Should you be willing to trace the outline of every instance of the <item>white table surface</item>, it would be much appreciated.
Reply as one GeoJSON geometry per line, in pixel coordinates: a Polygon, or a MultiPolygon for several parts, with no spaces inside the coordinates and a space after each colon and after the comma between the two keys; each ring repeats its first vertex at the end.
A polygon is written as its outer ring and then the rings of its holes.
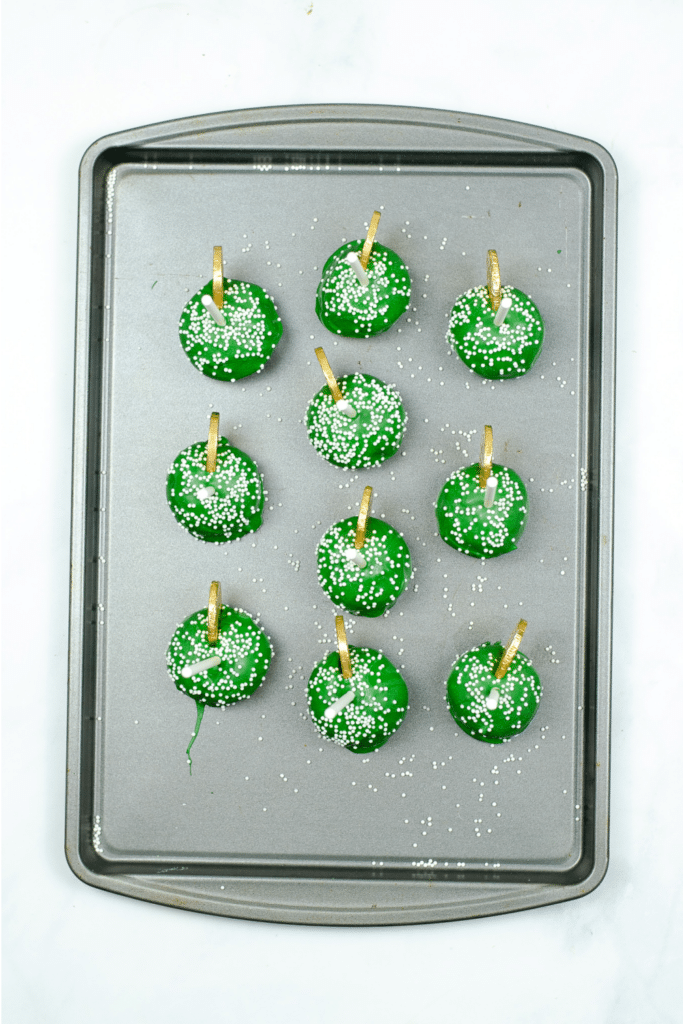
{"type": "Polygon", "coordinates": [[[683,1018],[675,971],[683,950],[681,923],[680,722],[683,709],[681,670],[681,522],[680,441],[683,347],[681,306],[681,130],[683,6],[676,0],[575,0],[460,3],[455,0],[340,2],[329,0],[196,0],[190,3],[86,0],[5,2],[4,340],[5,368],[4,571],[4,855],[5,1019],[8,1024],[144,1021],[180,1024],[210,1020],[340,1022],[350,1019],[407,1024],[461,1020],[601,1024],[659,1024],[683,1018]],[[380,929],[309,928],[225,920],[149,905],[86,887],[71,874],[63,855],[64,775],[73,345],[78,161],[94,138],[133,126],[221,109],[309,102],[369,102],[439,107],[524,121],[595,139],[611,151],[620,172],[618,402],[611,861],[606,879],[592,895],[571,903],[485,920],[380,929]]]}

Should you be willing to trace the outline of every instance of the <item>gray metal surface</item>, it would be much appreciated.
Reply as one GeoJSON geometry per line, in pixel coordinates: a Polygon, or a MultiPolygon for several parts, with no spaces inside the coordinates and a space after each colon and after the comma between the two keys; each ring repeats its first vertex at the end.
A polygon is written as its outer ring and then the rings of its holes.
{"type": "Polygon", "coordinates": [[[212,913],[268,920],[337,924],[415,923],[504,912],[580,896],[598,885],[607,866],[607,847],[616,170],[608,154],[592,142],[509,122],[412,108],[331,106],[231,112],[144,128],[101,140],[89,149],[82,164],[76,378],[67,855],[72,868],[85,882],[128,895],[212,913]],[[331,523],[353,513],[368,482],[375,490],[372,509],[403,532],[413,555],[415,579],[388,616],[377,620],[347,618],[350,643],[381,648],[403,671],[412,699],[404,726],[380,751],[362,758],[320,740],[307,715],[305,681],[334,641],[334,610],[316,582],[314,545],[331,523]],[[163,657],[175,625],[206,602],[211,579],[221,579],[224,600],[260,617],[277,651],[266,682],[248,702],[205,715],[190,777],[183,754],[194,724],[194,704],[172,687],[163,657]],[[263,373],[234,384],[215,382],[195,371],[180,347],[176,324],[184,302],[210,277],[212,245],[222,244],[227,275],[261,284],[274,296],[284,323],[284,337],[263,373]],[[221,433],[257,460],[268,490],[263,527],[254,535],[221,547],[195,541],[177,525],[164,500],[165,474],[178,450],[205,437],[213,410],[221,412],[221,433]],[[303,422],[307,402],[324,382],[312,349],[321,343],[338,374],[358,369],[397,384],[410,419],[402,452],[376,470],[344,473],[322,461],[309,444],[303,422]],[[487,639],[505,639],[521,616],[530,621],[524,644],[545,685],[540,711],[524,735],[498,747],[476,743],[457,729],[446,708],[444,681],[457,654],[487,639]],[[391,331],[367,342],[333,338],[314,316],[315,290],[325,258],[345,239],[361,237],[374,208],[383,211],[378,238],[407,260],[413,283],[412,309],[391,331]],[[495,385],[470,373],[443,340],[454,297],[485,279],[486,249],[497,248],[503,280],[531,294],[545,318],[545,348],[530,374],[495,385]],[[529,488],[529,521],[517,552],[483,563],[452,551],[437,536],[432,502],[453,469],[476,461],[484,422],[494,426],[494,458],[520,473],[529,488]]]}

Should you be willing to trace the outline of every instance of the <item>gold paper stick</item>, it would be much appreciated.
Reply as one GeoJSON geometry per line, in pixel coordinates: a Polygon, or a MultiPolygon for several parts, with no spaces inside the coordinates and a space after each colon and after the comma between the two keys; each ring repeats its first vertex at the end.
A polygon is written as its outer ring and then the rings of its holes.
{"type": "Polygon", "coordinates": [[[207,447],[206,466],[206,472],[211,473],[216,472],[217,464],[217,451],[219,432],[219,412],[211,413],[207,447]]]}
{"type": "Polygon", "coordinates": [[[322,347],[316,347],[315,352],[335,402],[343,401],[343,396],[326,356],[322,347]]]}
{"type": "Polygon", "coordinates": [[[208,643],[212,645],[218,643],[219,633],[219,622],[222,605],[221,583],[217,581],[212,581],[210,589],[208,608],[208,643]]]}
{"type": "Polygon", "coordinates": [[[218,309],[222,309],[224,302],[223,269],[222,246],[214,246],[213,251],[213,299],[218,309]]]}
{"type": "Polygon", "coordinates": [[[493,460],[493,437],[491,425],[485,425],[480,449],[479,472],[479,485],[482,489],[486,488],[486,484],[492,470],[493,460]]]}
{"type": "Polygon", "coordinates": [[[355,548],[358,550],[362,549],[365,544],[367,523],[369,517],[373,488],[367,485],[364,490],[360,506],[355,538],[355,548]]]}
{"type": "Polygon", "coordinates": [[[335,617],[335,623],[339,653],[343,678],[348,679],[352,678],[353,674],[350,659],[349,649],[346,636],[343,617],[339,615],[335,617]]]}
{"type": "Polygon", "coordinates": [[[501,301],[501,282],[500,271],[497,253],[495,250],[488,250],[487,257],[487,285],[489,294],[489,298],[494,312],[497,312],[501,301]]]}
{"type": "Polygon", "coordinates": [[[374,211],[360,257],[360,263],[366,272],[368,263],[381,215],[379,211],[374,211]]]}
{"type": "Polygon", "coordinates": [[[494,674],[496,679],[502,679],[509,668],[519,648],[522,638],[527,627],[527,621],[522,619],[519,622],[506,647],[502,657],[494,674]]]}

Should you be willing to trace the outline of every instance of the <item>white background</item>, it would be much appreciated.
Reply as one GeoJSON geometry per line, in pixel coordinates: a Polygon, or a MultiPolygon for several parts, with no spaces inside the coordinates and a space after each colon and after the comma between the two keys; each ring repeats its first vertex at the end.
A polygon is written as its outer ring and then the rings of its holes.
{"type": "Polygon", "coordinates": [[[5,360],[4,577],[4,727],[5,1019],[8,1024],[144,1021],[342,1022],[350,1018],[396,1024],[468,1020],[600,1024],[658,1024],[681,1019],[681,855],[681,553],[680,412],[683,351],[681,302],[681,133],[683,5],[677,0],[516,0],[422,0],[307,0],[197,0],[191,3],[84,0],[6,0],[4,20],[4,303],[2,309],[5,360]],[[595,139],[612,153],[620,173],[616,531],[611,863],[606,879],[592,895],[572,903],[492,919],[389,929],[325,929],[231,921],[149,905],[88,888],[71,875],[62,852],[63,826],[73,344],[78,162],[95,138],[129,127],[218,110],[279,103],[370,102],[445,108],[519,120],[595,139]]]}

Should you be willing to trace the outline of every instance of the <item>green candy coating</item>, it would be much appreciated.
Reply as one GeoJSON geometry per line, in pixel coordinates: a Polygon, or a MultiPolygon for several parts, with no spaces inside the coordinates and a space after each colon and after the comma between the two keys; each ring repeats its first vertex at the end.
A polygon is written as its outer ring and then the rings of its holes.
{"type": "Polygon", "coordinates": [[[501,327],[494,326],[495,313],[492,308],[487,288],[483,286],[468,291],[457,299],[452,310],[447,337],[448,341],[468,367],[485,378],[499,380],[522,376],[530,369],[541,351],[544,333],[544,325],[538,308],[525,293],[508,286],[502,287],[502,296],[512,298],[512,305],[501,327]]]}
{"type": "Polygon", "coordinates": [[[272,646],[263,629],[244,610],[222,606],[219,614],[217,643],[211,645],[208,640],[208,608],[201,609],[187,618],[176,630],[169,645],[166,656],[168,672],[177,689],[194,699],[197,711],[195,728],[186,751],[191,775],[192,769],[191,749],[198,735],[206,706],[224,707],[250,697],[264,680],[273,654],[272,646]],[[221,658],[221,663],[184,677],[183,669],[217,656],[221,658]]]}
{"type": "Polygon", "coordinates": [[[316,297],[316,314],[324,326],[333,333],[352,338],[365,338],[387,331],[408,308],[410,303],[410,277],[405,262],[394,252],[375,241],[368,261],[367,272],[369,284],[364,288],[355,272],[344,258],[350,251],[361,252],[364,242],[356,240],[344,244],[329,257],[324,266],[316,297]]]}
{"type": "Polygon", "coordinates": [[[219,617],[219,635],[216,645],[208,642],[208,609],[204,608],[189,616],[175,631],[167,651],[167,665],[169,673],[178,690],[200,703],[214,707],[224,707],[250,697],[264,680],[273,654],[272,646],[263,628],[243,610],[223,605],[219,617]],[[222,657],[221,664],[184,678],[181,673],[183,668],[215,656],[222,657]]]}
{"type": "Polygon", "coordinates": [[[365,543],[360,551],[367,564],[362,568],[345,557],[345,552],[354,546],[358,518],[350,517],[333,525],[320,540],[317,551],[318,579],[324,591],[333,603],[356,615],[372,617],[381,615],[392,606],[403,592],[412,572],[410,552],[406,542],[392,526],[376,518],[368,517],[365,543]]]}
{"type": "Polygon", "coordinates": [[[338,384],[344,398],[351,403],[358,415],[351,419],[338,409],[327,384],[309,402],[306,422],[310,441],[321,456],[333,465],[343,468],[366,468],[379,465],[398,451],[406,429],[407,418],[398,390],[367,374],[356,373],[338,378],[338,384]]]}
{"type": "Polygon", "coordinates": [[[282,336],[283,326],[272,298],[258,285],[224,278],[224,304],[221,311],[226,321],[226,327],[219,326],[201,303],[202,295],[213,295],[213,281],[209,282],[189,300],[182,311],[179,324],[180,341],[187,355],[197,369],[209,377],[224,381],[235,381],[257,372],[263,368],[282,336]]]}
{"type": "Polygon", "coordinates": [[[518,651],[503,678],[497,681],[494,673],[504,653],[504,644],[487,642],[463,654],[454,664],[447,682],[448,701],[450,713],[462,730],[475,739],[489,743],[501,743],[523,731],[535,715],[542,695],[542,684],[528,657],[518,651]],[[487,707],[486,699],[494,688],[499,692],[498,706],[494,709],[487,707]]]}
{"type": "Polygon", "coordinates": [[[197,442],[178,454],[168,474],[166,492],[169,505],[177,521],[196,538],[213,543],[224,543],[253,532],[261,526],[264,501],[262,478],[257,466],[249,456],[231,445],[224,437],[219,437],[217,449],[217,469],[211,474],[206,469],[207,442],[197,442]],[[215,490],[215,495],[199,497],[197,492],[209,486],[215,490]]]}
{"type": "Polygon", "coordinates": [[[492,474],[499,480],[493,507],[487,510],[484,505],[485,489],[479,486],[479,464],[475,464],[455,471],[444,485],[436,504],[436,515],[440,536],[449,545],[462,553],[479,558],[491,558],[514,550],[527,522],[527,492],[522,480],[514,471],[496,464],[492,465],[492,474]]]}
{"type": "Polygon", "coordinates": [[[349,646],[353,677],[347,680],[342,676],[339,653],[334,650],[315,666],[308,684],[308,700],[311,716],[320,733],[326,738],[356,753],[368,753],[381,747],[401,725],[408,707],[408,689],[401,675],[389,660],[377,650],[349,646]],[[350,690],[356,690],[353,700],[330,720],[324,717],[326,709],[350,690]]]}

